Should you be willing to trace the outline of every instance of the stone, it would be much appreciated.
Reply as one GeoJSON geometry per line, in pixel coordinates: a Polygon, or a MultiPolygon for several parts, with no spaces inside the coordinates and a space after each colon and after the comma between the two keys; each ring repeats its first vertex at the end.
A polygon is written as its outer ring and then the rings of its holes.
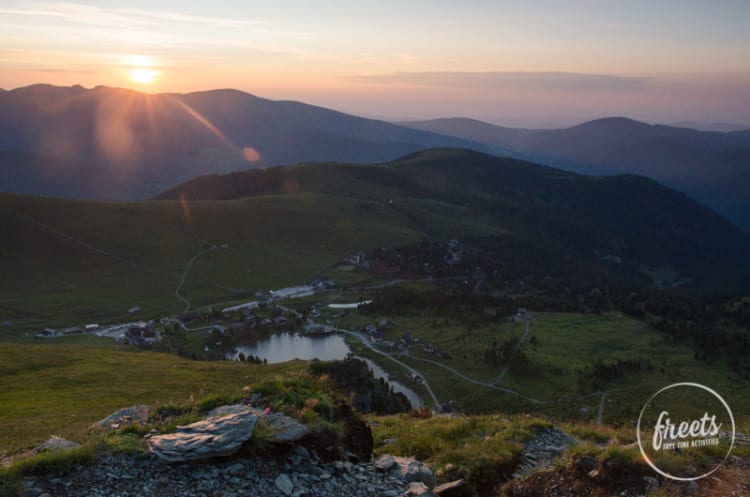
{"type": "Polygon", "coordinates": [[[227,405],[218,407],[208,412],[207,417],[227,416],[226,415],[242,413],[248,410],[248,406],[241,404],[234,404],[232,405],[227,405]]]}
{"type": "MultiPolygon", "coordinates": [[[[36,494],[46,492],[54,496],[82,496],[91,497],[155,495],[162,497],[245,497],[254,496],[301,497],[330,497],[339,496],[362,497],[376,496],[385,497],[401,497],[409,485],[396,475],[396,462],[392,463],[392,472],[379,472],[373,463],[354,465],[345,461],[327,463],[316,460],[304,460],[300,463],[292,463],[288,456],[294,449],[283,447],[284,450],[258,457],[242,455],[226,460],[209,460],[196,464],[159,464],[157,454],[100,454],[93,463],[81,466],[68,475],[37,480],[30,478],[24,479],[25,488],[36,494]]],[[[413,493],[422,497],[435,497],[434,492],[425,492],[425,484],[412,485],[413,493]]],[[[225,421],[234,415],[229,415],[215,419],[225,421]]]]}
{"type": "Polygon", "coordinates": [[[456,497],[472,493],[471,492],[464,479],[461,479],[442,484],[433,488],[433,493],[438,495],[441,497],[456,497]]]}
{"type": "Polygon", "coordinates": [[[579,476],[587,475],[598,467],[598,463],[597,459],[592,456],[585,454],[575,457],[571,464],[574,473],[579,476]]]}
{"type": "Polygon", "coordinates": [[[646,483],[648,488],[655,490],[659,488],[659,483],[657,479],[653,477],[649,476],[644,476],[643,479],[646,483]]]}
{"type": "Polygon", "coordinates": [[[245,469],[245,465],[240,463],[236,463],[226,468],[226,472],[230,474],[236,474],[241,472],[245,469]]]}
{"type": "Polygon", "coordinates": [[[699,489],[699,487],[697,483],[696,482],[691,480],[685,484],[684,493],[688,495],[695,495],[699,489]]]}
{"type": "Polygon", "coordinates": [[[376,469],[381,472],[387,472],[391,470],[395,466],[396,462],[394,456],[387,454],[385,454],[378,459],[375,464],[376,469]]]}
{"type": "Polygon", "coordinates": [[[276,486],[284,495],[289,496],[292,494],[293,489],[293,485],[291,480],[288,475],[283,473],[278,475],[274,482],[276,486]]]}
{"type": "Polygon", "coordinates": [[[432,488],[435,483],[434,471],[423,463],[412,458],[393,457],[395,464],[392,470],[401,480],[407,483],[416,482],[421,482],[432,488]]]}
{"type": "Polygon", "coordinates": [[[417,497],[421,496],[428,497],[435,494],[431,493],[429,488],[424,483],[420,482],[410,482],[408,490],[404,494],[405,497],[417,497]]]}
{"type": "Polygon", "coordinates": [[[197,460],[207,458],[227,456],[233,454],[239,450],[242,445],[250,439],[257,421],[257,416],[248,409],[243,412],[210,418],[185,426],[178,427],[176,433],[154,436],[147,441],[150,451],[161,459],[168,462],[177,462],[197,460]]]}
{"type": "Polygon", "coordinates": [[[308,450],[303,446],[299,445],[294,448],[294,451],[296,455],[306,461],[310,461],[312,459],[310,454],[308,450]]]}
{"type": "Polygon", "coordinates": [[[144,405],[136,405],[119,410],[103,419],[95,423],[92,427],[96,428],[111,429],[117,429],[126,424],[141,423],[146,423],[148,419],[150,408],[144,405]]]}
{"type": "Polygon", "coordinates": [[[309,433],[309,429],[295,420],[280,413],[274,413],[262,417],[263,422],[270,428],[273,433],[269,439],[270,442],[279,443],[289,443],[297,441],[301,439],[309,433]]]}
{"type": "Polygon", "coordinates": [[[67,450],[75,448],[80,446],[80,444],[65,439],[54,435],[52,435],[47,441],[32,450],[34,453],[51,452],[62,450],[67,450]]]}

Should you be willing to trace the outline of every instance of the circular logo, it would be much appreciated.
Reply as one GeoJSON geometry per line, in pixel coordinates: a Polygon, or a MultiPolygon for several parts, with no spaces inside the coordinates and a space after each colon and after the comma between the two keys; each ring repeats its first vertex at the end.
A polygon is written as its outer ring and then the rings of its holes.
{"type": "Polygon", "coordinates": [[[735,440],[735,423],[732,411],[724,399],[713,389],[698,383],[685,382],[669,385],[656,392],[645,404],[639,416],[637,426],[637,439],[640,450],[647,463],[658,473],[667,478],[682,481],[689,481],[701,479],[716,471],[726,460],[732,451],[735,440]],[[671,455],[691,452],[701,452],[724,458],[712,470],[697,469],[690,464],[679,464],[671,455]]]}

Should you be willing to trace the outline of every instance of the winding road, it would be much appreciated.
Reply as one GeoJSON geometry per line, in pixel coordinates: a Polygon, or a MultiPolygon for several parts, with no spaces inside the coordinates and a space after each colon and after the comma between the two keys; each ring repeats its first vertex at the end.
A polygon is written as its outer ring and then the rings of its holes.
{"type": "Polygon", "coordinates": [[[439,362],[421,358],[418,358],[406,353],[401,354],[413,360],[429,363],[442,368],[450,372],[464,380],[471,383],[507,393],[531,402],[537,404],[542,404],[550,402],[548,401],[544,401],[530,397],[508,388],[495,385],[495,382],[484,382],[470,377],[454,369],[439,362]]]}
{"type": "Polygon", "coordinates": [[[340,333],[355,337],[366,347],[375,353],[385,357],[391,361],[399,365],[409,371],[413,374],[421,377],[423,381],[423,385],[432,399],[433,403],[437,406],[439,402],[434,392],[423,374],[414,368],[397,359],[390,354],[375,347],[367,336],[359,332],[341,329],[330,326],[316,324],[316,326],[323,326],[324,329],[331,332],[340,333]]]}

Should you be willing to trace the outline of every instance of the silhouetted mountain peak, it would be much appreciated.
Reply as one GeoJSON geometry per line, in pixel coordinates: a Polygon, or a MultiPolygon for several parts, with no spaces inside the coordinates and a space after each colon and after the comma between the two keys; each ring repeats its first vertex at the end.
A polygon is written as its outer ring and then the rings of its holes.
{"type": "Polygon", "coordinates": [[[651,125],[625,117],[606,117],[585,122],[567,129],[574,130],[584,130],[589,131],[594,130],[598,130],[609,133],[624,133],[636,131],[644,131],[653,127],[651,125]]]}
{"type": "Polygon", "coordinates": [[[82,94],[88,90],[79,85],[69,87],[65,86],[57,86],[49,84],[34,84],[23,87],[16,88],[4,93],[10,98],[17,97],[27,99],[38,99],[47,100],[55,98],[67,98],[82,94]]]}
{"type": "Polygon", "coordinates": [[[186,94],[170,93],[150,94],[120,87],[98,86],[92,89],[74,86],[33,85],[0,94],[0,150],[14,150],[24,154],[0,158],[0,180],[25,169],[24,182],[6,180],[0,189],[36,193],[90,196],[100,192],[99,198],[142,198],[192,177],[209,172],[226,172],[273,165],[315,161],[374,163],[387,161],[421,149],[439,146],[469,147],[495,151],[492,147],[446,135],[416,130],[298,102],[269,100],[241,91],[227,88],[186,94]],[[42,181],[43,175],[52,172],[39,157],[62,159],[49,164],[81,164],[79,177],[51,183],[42,181]]]}

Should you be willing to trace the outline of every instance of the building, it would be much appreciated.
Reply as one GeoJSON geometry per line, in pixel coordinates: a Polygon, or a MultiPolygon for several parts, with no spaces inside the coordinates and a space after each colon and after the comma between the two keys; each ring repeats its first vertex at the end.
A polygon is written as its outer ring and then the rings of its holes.
{"type": "Polygon", "coordinates": [[[157,331],[153,329],[150,324],[143,322],[139,322],[129,326],[123,337],[123,340],[130,345],[143,346],[151,346],[161,340],[161,337],[157,331]]]}

